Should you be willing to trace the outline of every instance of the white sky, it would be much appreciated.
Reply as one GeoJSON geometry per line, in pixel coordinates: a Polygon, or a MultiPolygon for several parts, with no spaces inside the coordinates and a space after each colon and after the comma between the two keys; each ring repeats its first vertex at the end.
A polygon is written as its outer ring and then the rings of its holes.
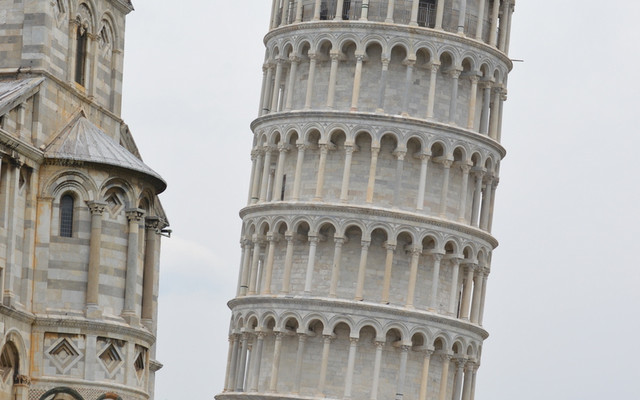
{"type": "MultiPolygon", "coordinates": [[[[523,60],[510,75],[502,138],[509,154],[502,164],[493,232],[502,244],[494,253],[484,322],[491,335],[485,343],[475,400],[565,400],[640,399],[640,367],[636,358],[640,351],[640,266],[635,253],[640,234],[640,193],[636,152],[640,147],[640,131],[635,124],[640,110],[638,74],[640,33],[640,2],[629,0],[606,2],[567,0],[549,2],[518,0],[512,28],[511,58],[523,60]]],[[[156,400],[210,399],[222,390],[227,352],[227,330],[230,313],[225,303],[234,295],[240,256],[238,210],[246,204],[249,177],[251,136],[249,124],[257,115],[264,49],[262,38],[266,32],[271,1],[136,0],[136,10],[128,17],[123,117],[130,126],[146,163],[163,175],[170,187],[161,197],[175,234],[162,245],[158,360],[166,365],[157,375],[156,400]]]]}

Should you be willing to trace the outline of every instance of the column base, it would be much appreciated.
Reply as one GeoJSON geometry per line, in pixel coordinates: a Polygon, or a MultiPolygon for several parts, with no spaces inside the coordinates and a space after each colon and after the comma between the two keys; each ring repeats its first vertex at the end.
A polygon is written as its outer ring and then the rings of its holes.
{"type": "Polygon", "coordinates": [[[141,322],[142,325],[147,329],[152,332],[153,332],[153,320],[151,319],[142,319],[141,322]]]}
{"type": "Polygon", "coordinates": [[[129,325],[134,326],[139,326],[140,324],[140,317],[135,314],[135,312],[131,311],[124,311],[121,316],[129,325]]]}
{"type": "Polygon", "coordinates": [[[86,306],[85,314],[86,318],[93,319],[101,319],[102,317],[102,310],[97,306],[99,305],[91,304],[86,306]]]}

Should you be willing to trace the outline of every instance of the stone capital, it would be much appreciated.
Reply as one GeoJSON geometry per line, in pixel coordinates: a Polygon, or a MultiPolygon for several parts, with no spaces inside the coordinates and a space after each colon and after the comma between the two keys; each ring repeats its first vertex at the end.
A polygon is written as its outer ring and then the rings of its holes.
{"type": "Polygon", "coordinates": [[[160,230],[161,219],[159,217],[155,216],[149,216],[145,218],[145,227],[146,229],[156,231],[156,232],[160,230]]]}
{"type": "Polygon", "coordinates": [[[105,209],[107,204],[103,202],[89,201],[88,200],[87,205],[92,215],[102,215],[105,209]]]}
{"type": "Polygon", "coordinates": [[[138,222],[142,220],[145,214],[145,210],[136,208],[132,209],[129,209],[125,211],[126,216],[130,223],[131,222],[138,222]]]}

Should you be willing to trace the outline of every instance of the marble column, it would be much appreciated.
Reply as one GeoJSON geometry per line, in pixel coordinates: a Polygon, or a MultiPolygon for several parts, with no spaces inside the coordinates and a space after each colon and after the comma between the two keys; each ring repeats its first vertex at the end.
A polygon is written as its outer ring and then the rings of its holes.
{"type": "Polygon", "coordinates": [[[483,37],[484,23],[485,0],[479,0],[478,10],[478,14],[477,18],[478,22],[477,24],[475,36],[476,40],[482,40],[483,37]]]}
{"type": "Polygon", "coordinates": [[[267,257],[265,269],[265,281],[264,286],[262,289],[261,294],[271,294],[271,290],[273,271],[273,267],[275,255],[275,248],[280,236],[276,233],[269,232],[267,235],[268,247],[267,253],[267,257]]]}
{"type": "Polygon", "coordinates": [[[286,160],[286,155],[289,150],[290,146],[286,144],[282,144],[278,146],[279,155],[277,163],[276,172],[275,182],[273,191],[272,196],[272,201],[279,201],[284,200],[282,195],[283,189],[284,167],[286,160]]]}
{"type": "Polygon", "coordinates": [[[362,240],[361,245],[361,249],[360,262],[358,271],[356,292],[355,296],[355,300],[359,301],[363,300],[363,294],[366,274],[366,270],[367,258],[370,241],[362,240]]]}
{"type": "Polygon", "coordinates": [[[461,71],[456,69],[452,69],[449,74],[452,79],[451,97],[450,101],[449,114],[449,121],[451,125],[456,125],[457,111],[458,91],[459,85],[459,79],[461,71]]]}
{"type": "Polygon", "coordinates": [[[376,172],[379,153],[381,147],[374,147],[372,144],[371,151],[371,157],[368,180],[366,196],[366,202],[370,205],[373,201],[373,197],[374,193],[376,172]]]}
{"type": "Polygon", "coordinates": [[[410,268],[409,283],[407,293],[407,298],[405,306],[407,308],[414,308],[415,289],[417,282],[417,275],[418,271],[419,259],[422,251],[422,247],[416,246],[410,249],[411,255],[410,268]]]}
{"type": "Polygon", "coordinates": [[[306,333],[298,333],[298,347],[296,357],[296,363],[295,372],[293,394],[299,394],[300,392],[301,380],[302,376],[303,364],[303,360],[305,345],[307,337],[306,333]]]}
{"type": "Polygon", "coordinates": [[[300,193],[303,164],[304,164],[305,151],[307,147],[305,144],[297,144],[297,149],[298,149],[294,181],[292,199],[294,201],[299,201],[300,197],[300,193]]]}
{"type": "Polygon", "coordinates": [[[446,212],[448,192],[450,177],[450,168],[452,164],[452,161],[447,159],[442,160],[443,168],[443,183],[441,189],[440,203],[439,210],[439,214],[440,218],[446,218],[446,212]]]}
{"type": "Polygon", "coordinates": [[[440,30],[444,29],[443,28],[444,7],[444,0],[440,0],[442,1],[437,1],[436,18],[435,25],[435,29],[440,30]]]}
{"type": "Polygon", "coordinates": [[[384,277],[381,304],[389,304],[390,300],[389,298],[391,281],[392,270],[394,254],[396,248],[396,244],[385,243],[384,246],[386,250],[386,254],[385,267],[384,277]]]}
{"type": "Polygon", "coordinates": [[[323,335],[324,340],[323,345],[322,357],[320,369],[319,380],[317,391],[317,397],[325,397],[325,387],[329,356],[331,340],[333,339],[331,335],[323,335]]]}
{"type": "Polygon", "coordinates": [[[459,278],[458,280],[459,272],[459,260],[455,258],[451,258],[452,275],[451,286],[450,290],[449,309],[448,311],[450,315],[455,316],[457,305],[457,301],[459,293],[459,278]]]}
{"type": "Polygon", "coordinates": [[[488,176],[482,200],[482,205],[480,219],[480,229],[487,230],[488,228],[489,212],[491,203],[491,199],[493,180],[492,176],[488,176]]]}
{"type": "Polygon", "coordinates": [[[479,318],[480,304],[483,296],[482,289],[484,282],[484,274],[480,268],[478,272],[475,275],[474,288],[473,292],[473,296],[470,319],[471,323],[478,324],[479,318]]]}
{"type": "Polygon", "coordinates": [[[456,367],[456,371],[454,381],[454,390],[452,400],[461,400],[462,383],[463,379],[464,371],[465,359],[459,358],[455,360],[456,367]]]}
{"type": "Polygon", "coordinates": [[[375,340],[374,343],[376,347],[373,376],[372,379],[372,384],[371,391],[369,399],[372,400],[377,400],[380,377],[381,364],[382,358],[382,352],[384,345],[384,341],[375,340]]]}
{"type": "Polygon", "coordinates": [[[255,353],[254,358],[252,365],[251,381],[249,387],[249,392],[257,392],[259,383],[260,368],[262,359],[262,355],[264,338],[267,335],[263,332],[257,332],[257,340],[255,353]]]}
{"type": "Polygon", "coordinates": [[[352,99],[350,111],[357,111],[358,109],[359,97],[361,84],[362,70],[364,55],[360,54],[356,54],[356,66],[354,76],[354,81],[352,93],[352,99]]]}
{"type": "Polygon", "coordinates": [[[288,232],[285,235],[287,246],[285,256],[285,261],[283,277],[282,288],[281,292],[284,294],[288,294],[290,290],[290,283],[293,260],[294,233],[288,232]]]}
{"type": "Polygon", "coordinates": [[[264,168],[263,157],[264,152],[263,149],[255,148],[254,152],[256,155],[256,167],[254,171],[254,175],[252,179],[251,195],[251,199],[250,203],[255,204],[259,201],[260,187],[261,189],[260,181],[262,168],[264,168]]]}
{"type": "Polygon", "coordinates": [[[483,93],[483,101],[481,115],[480,125],[479,132],[482,134],[487,135],[489,131],[490,104],[491,100],[491,95],[492,81],[482,81],[483,93]]]}
{"type": "Polygon", "coordinates": [[[337,79],[340,54],[339,52],[331,52],[330,56],[331,60],[329,83],[327,99],[327,108],[333,109],[335,105],[335,94],[337,79]]]}
{"type": "Polygon", "coordinates": [[[326,161],[327,155],[330,148],[330,144],[320,144],[320,157],[319,162],[317,179],[316,186],[316,191],[313,201],[322,201],[323,197],[324,175],[325,175],[326,161]]]}
{"type": "Polygon", "coordinates": [[[386,58],[382,58],[382,70],[380,80],[379,97],[378,102],[378,106],[376,110],[377,113],[383,113],[384,111],[385,96],[386,90],[386,84],[389,64],[390,60],[386,58]]]}
{"type": "Polygon", "coordinates": [[[406,373],[407,365],[408,353],[410,346],[406,345],[402,345],[400,349],[400,363],[396,385],[396,389],[395,400],[403,400],[405,388],[406,373]]]}
{"type": "Polygon", "coordinates": [[[340,200],[344,203],[348,202],[348,193],[353,153],[356,151],[356,144],[345,144],[345,160],[343,172],[343,176],[341,188],[340,200]]]}
{"type": "Polygon", "coordinates": [[[342,249],[345,239],[341,237],[335,237],[334,240],[335,244],[334,251],[334,255],[332,267],[331,280],[329,293],[329,297],[336,298],[337,285],[339,276],[341,260],[342,249]]]}
{"type": "MultiPolygon", "coordinates": [[[[293,55],[289,57],[290,65],[289,77],[288,82],[287,89],[287,93],[285,105],[285,110],[288,111],[292,110],[293,96],[295,90],[295,86],[297,71],[298,66],[300,62],[300,58],[293,55]]],[[[301,1],[298,1],[298,4],[302,4],[301,1]]]]}
{"type": "Polygon", "coordinates": [[[421,153],[417,156],[421,161],[421,170],[420,174],[419,183],[418,193],[416,207],[417,210],[424,210],[424,204],[426,185],[427,173],[428,163],[430,159],[430,155],[425,153],[421,153]]]}
{"type": "Polygon", "coordinates": [[[317,59],[315,53],[308,52],[308,56],[310,60],[309,63],[309,68],[307,85],[304,110],[308,110],[311,108],[313,96],[313,89],[315,85],[315,74],[317,59]]]}
{"type": "Polygon", "coordinates": [[[409,25],[412,26],[418,26],[417,19],[418,19],[419,7],[420,0],[413,0],[412,3],[411,13],[409,25]]]}
{"type": "Polygon", "coordinates": [[[248,290],[249,284],[249,277],[251,261],[252,248],[253,242],[249,239],[245,239],[241,243],[243,247],[243,254],[241,270],[239,282],[238,296],[246,296],[248,290]]]}
{"type": "Polygon", "coordinates": [[[278,380],[279,368],[281,354],[282,338],[282,332],[274,332],[275,338],[274,350],[272,359],[272,363],[271,374],[268,393],[276,393],[278,380]]]}
{"type": "Polygon", "coordinates": [[[393,207],[400,207],[401,205],[400,199],[404,197],[401,192],[402,185],[402,181],[404,169],[403,165],[406,154],[406,150],[395,150],[393,154],[397,157],[396,170],[395,187],[393,197],[393,207]]]}
{"type": "Polygon", "coordinates": [[[317,235],[311,235],[311,233],[308,237],[309,247],[308,259],[305,280],[304,292],[308,295],[311,293],[313,278],[313,273],[315,265],[316,251],[319,238],[317,235]]]}
{"type": "Polygon", "coordinates": [[[438,400],[447,400],[447,393],[448,381],[449,367],[451,356],[447,354],[441,354],[442,360],[442,368],[439,391],[438,400]]]}
{"type": "Polygon", "coordinates": [[[225,385],[226,390],[231,390],[232,392],[235,388],[236,375],[236,371],[238,356],[238,346],[239,339],[237,334],[232,334],[229,339],[231,347],[232,347],[230,361],[228,364],[227,372],[228,378],[225,385]]]}
{"type": "Polygon", "coordinates": [[[348,356],[346,377],[345,378],[345,385],[343,399],[347,400],[352,398],[351,397],[354,371],[356,354],[357,348],[358,338],[349,337],[350,344],[348,356]]]}
{"type": "Polygon", "coordinates": [[[467,200],[468,193],[469,173],[471,169],[471,166],[464,163],[460,165],[462,172],[462,183],[460,201],[459,207],[458,222],[464,223],[466,219],[465,216],[466,216],[467,200]]]}
{"type": "Polygon", "coordinates": [[[475,184],[473,199],[472,211],[471,220],[471,226],[478,227],[478,222],[480,210],[482,191],[482,184],[484,173],[481,169],[474,168],[475,184]]]}
{"type": "Polygon", "coordinates": [[[101,251],[102,217],[107,203],[99,202],[89,202],[88,204],[91,215],[91,232],[89,244],[89,258],[86,301],[86,318],[101,318],[102,313],[99,307],[99,290],[101,251]]]}
{"type": "Polygon", "coordinates": [[[314,9],[314,13],[313,20],[316,21],[320,20],[321,2],[323,0],[316,0],[315,2],[314,9]]]}
{"type": "Polygon", "coordinates": [[[248,348],[248,334],[243,332],[242,336],[240,353],[239,358],[238,371],[236,375],[235,392],[243,392],[244,390],[245,373],[248,348]]]}
{"type": "Polygon", "coordinates": [[[427,114],[426,119],[432,120],[434,117],[435,98],[436,94],[437,75],[440,65],[438,64],[432,63],[430,69],[430,80],[428,98],[427,110],[427,114]]]}
{"type": "Polygon", "coordinates": [[[420,384],[419,396],[418,400],[427,400],[427,397],[429,370],[431,355],[433,352],[433,350],[424,350],[424,356],[422,372],[420,384]]]}
{"type": "Polygon", "coordinates": [[[470,309],[471,297],[473,285],[474,277],[475,265],[471,264],[467,264],[466,269],[466,276],[463,288],[462,301],[460,313],[459,317],[464,320],[470,320],[470,314],[469,316],[470,309]]]}
{"type": "Polygon", "coordinates": [[[369,0],[363,0],[362,3],[362,10],[360,20],[363,21],[367,21],[368,19],[369,0]]]}
{"type": "Polygon", "coordinates": [[[145,248],[143,270],[142,310],[141,315],[142,319],[147,325],[151,325],[154,315],[154,291],[156,279],[157,253],[160,238],[161,220],[157,217],[147,217],[145,220],[145,248]]]}
{"type": "Polygon", "coordinates": [[[262,172],[263,173],[261,183],[261,187],[259,199],[259,202],[265,202],[267,199],[269,177],[271,166],[272,146],[264,146],[264,164],[262,172]]]}
{"type": "Polygon", "coordinates": [[[138,237],[140,229],[140,222],[145,215],[145,211],[141,209],[130,209],[125,212],[129,223],[126,270],[125,285],[125,292],[124,307],[122,313],[123,318],[131,325],[137,325],[139,322],[139,316],[136,310],[136,292],[139,267],[139,244],[138,237]]]}
{"type": "Polygon", "coordinates": [[[465,31],[466,14],[467,0],[459,0],[459,16],[458,20],[457,33],[460,35],[464,35],[465,31]]]}
{"type": "Polygon", "coordinates": [[[388,23],[392,23],[394,22],[393,15],[394,17],[395,0],[388,0],[388,4],[385,22],[388,23]]]}
{"type": "Polygon", "coordinates": [[[268,62],[265,64],[267,69],[266,81],[266,85],[262,100],[262,111],[261,115],[268,114],[271,110],[270,106],[271,102],[271,95],[273,87],[272,85],[273,77],[274,64],[272,62],[268,62]]]}
{"type": "Polygon", "coordinates": [[[490,45],[495,47],[497,44],[498,18],[499,14],[500,0],[493,0],[493,8],[491,14],[491,28],[489,42],[490,45]]]}
{"type": "Polygon", "coordinates": [[[464,372],[464,380],[462,394],[462,400],[471,400],[471,396],[473,380],[473,376],[475,368],[475,364],[471,361],[467,361],[465,365],[464,372]]]}
{"type": "Polygon", "coordinates": [[[477,96],[477,92],[479,77],[475,74],[470,77],[471,84],[471,88],[469,104],[468,110],[467,129],[473,130],[475,124],[476,110],[477,96]]]}
{"type": "Polygon", "coordinates": [[[406,67],[405,86],[402,100],[401,115],[405,116],[409,116],[409,107],[411,95],[411,86],[413,81],[413,77],[415,62],[415,55],[414,55],[404,63],[406,67]]]}

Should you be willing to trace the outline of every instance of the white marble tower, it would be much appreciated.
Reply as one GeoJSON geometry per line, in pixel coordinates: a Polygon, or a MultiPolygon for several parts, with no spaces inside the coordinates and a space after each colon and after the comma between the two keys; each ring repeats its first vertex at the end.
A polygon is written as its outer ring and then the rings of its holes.
{"type": "Polygon", "coordinates": [[[473,400],[483,342],[489,335],[482,325],[485,296],[492,252],[498,244],[490,231],[500,163],[506,152],[500,144],[502,112],[508,73],[513,66],[508,56],[510,23],[515,0],[273,0],[266,50],[259,116],[251,125],[254,137],[252,174],[247,206],[242,209],[242,257],[236,298],[228,302],[232,312],[226,381],[218,400],[278,398],[473,400]]]}

